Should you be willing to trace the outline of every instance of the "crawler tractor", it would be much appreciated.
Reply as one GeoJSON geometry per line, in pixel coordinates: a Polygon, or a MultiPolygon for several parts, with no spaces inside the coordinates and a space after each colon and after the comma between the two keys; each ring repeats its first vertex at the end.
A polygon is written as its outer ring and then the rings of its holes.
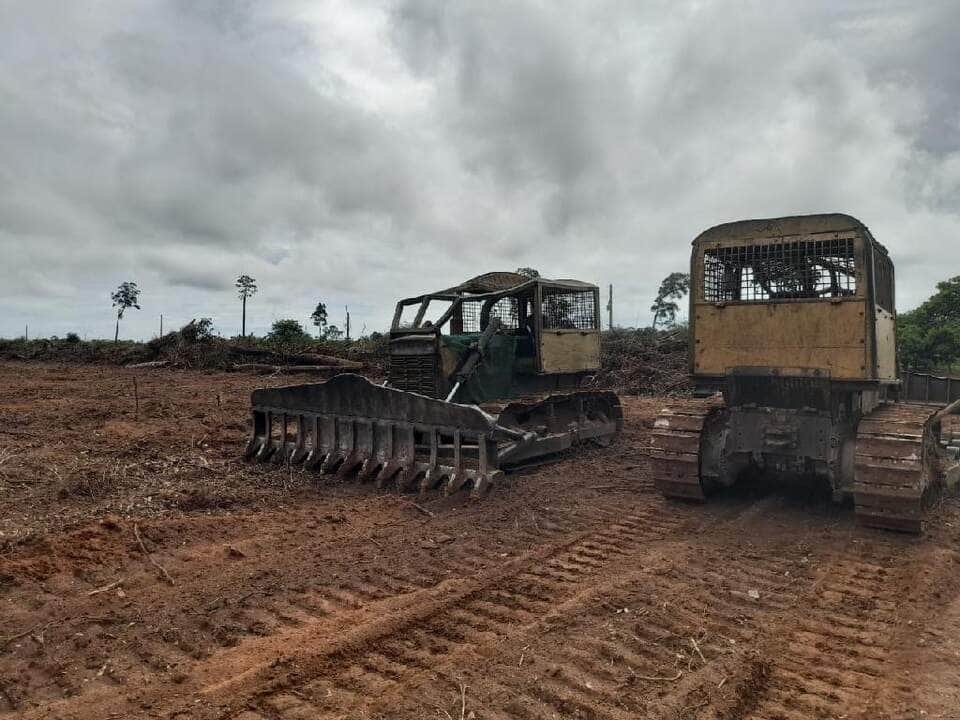
{"type": "Polygon", "coordinates": [[[691,368],[696,398],[677,402],[661,410],[653,431],[652,465],[656,487],[666,496],[702,500],[713,491],[732,484],[747,470],[762,478],[818,476],[829,483],[836,501],[852,496],[857,519],[864,525],[913,532],[922,531],[927,500],[946,481],[951,484],[957,475],[956,453],[938,443],[941,420],[957,406],[951,384],[926,381],[924,397],[898,379],[895,334],[894,268],[886,250],[860,221],[841,213],[727,223],[705,231],[693,241],[690,302],[691,368]]]}
{"type": "Polygon", "coordinates": [[[245,452],[249,460],[298,464],[341,479],[350,476],[423,492],[440,486],[448,494],[465,487],[483,495],[506,470],[540,461],[583,442],[606,444],[622,427],[621,407],[615,393],[580,389],[582,383],[600,367],[599,302],[598,287],[574,280],[551,280],[500,272],[484,274],[450,289],[398,302],[390,331],[387,381],[379,386],[356,374],[343,374],[321,383],[255,390],[252,395],[253,431],[245,452]]]}

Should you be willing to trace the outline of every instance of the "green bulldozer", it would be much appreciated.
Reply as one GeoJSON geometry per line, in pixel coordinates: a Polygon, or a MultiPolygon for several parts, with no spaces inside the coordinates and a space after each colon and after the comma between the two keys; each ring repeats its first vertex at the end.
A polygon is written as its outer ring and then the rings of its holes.
{"type": "Polygon", "coordinates": [[[340,374],[325,382],[255,390],[252,395],[252,435],[244,453],[249,460],[302,466],[341,479],[351,477],[423,492],[437,488],[448,494],[464,488],[483,495],[510,469],[543,461],[584,442],[605,445],[622,429],[620,401],[613,392],[582,389],[600,366],[599,288],[577,280],[554,280],[493,271],[451,288],[398,302],[390,331],[387,380],[380,386],[357,374],[340,374]]]}

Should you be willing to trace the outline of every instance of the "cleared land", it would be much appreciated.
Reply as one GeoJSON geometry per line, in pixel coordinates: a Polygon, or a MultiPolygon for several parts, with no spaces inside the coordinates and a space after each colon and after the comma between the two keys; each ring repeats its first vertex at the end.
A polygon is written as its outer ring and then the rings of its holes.
{"type": "Polygon", "coordinates": [[[855,528],[851,511],[809,492],[742,488],[701,506],[665,502],[651,488],[644,452],[658,400],[624,398],[627,431],[611,448],[594,450],[516,475],[481,503],[462,497],[417,499],[352,484],[332,485],[315,475],[245,465],[237,459],[246,437],[249,390],[258,385],[298,382],[305,378],[5,363],[0,372],[0,715],[42,718],[571,718],[959,718],[960,698],[960,503],[949,499],[936,511],[929,534],[919,539],[855,528]]]}

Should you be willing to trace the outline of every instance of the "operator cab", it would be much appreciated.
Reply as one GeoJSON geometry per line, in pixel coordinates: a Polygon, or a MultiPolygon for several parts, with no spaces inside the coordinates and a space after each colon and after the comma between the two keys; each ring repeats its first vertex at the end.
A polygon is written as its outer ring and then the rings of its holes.
{"type": "Polygon", "coordinates": [[[722,388],[728,375],[740,373],[815,378],[863,389],[876,389],[896,383],[896,369],[893,265],[885,248],[873,238],[868,228],[850,215],[825,214],[761,220],[752,220],[723,224],[707,230],[694,240],[692,256],[691,326],[693,341],[691,372],[699,389],[705,392],[722,388]]]}
{"type": "Polygon", "coordinates": [[[551,280],[505,272],[482,274],[454,288],[398,301],[391,328],[388,382],[391,386],[435,397],[444,397],[455,384],[453,379],[466,357],[483,341],[483,360],[475,373],[457,391],[454,401],[476,403],[498,397],[513,397],[531,392],[577,387],[584,373],[600,369],[599,292],[597,286],[574,280],[551,280]]]}

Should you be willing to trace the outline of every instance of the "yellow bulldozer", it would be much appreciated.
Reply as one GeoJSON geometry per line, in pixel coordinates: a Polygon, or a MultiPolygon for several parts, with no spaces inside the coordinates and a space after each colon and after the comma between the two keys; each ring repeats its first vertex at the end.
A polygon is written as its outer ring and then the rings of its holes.
{"type": "Polygon", "coordinates": [[[887,252],[862,222],[841,213],[731,222],[708,229],[694,240],[691,261],[690,324],[690,366],[696,397],[671,403],[655,418],[651,454],[655,485],[667,497],[701,500],[750,471],[762,478],[817,476],[829,482],[835,501],[853,498],[857,520],[864,525],[911,532],[922,532],[927,503],[944,484],[955,484],[958,473],[957,447],[944,448],[939,439],[943,418],[957,410],[960,384],[913,377],[907,383],[898,378],[893,264],[887,252]]]}
{"type": "Polygon", "coordinates": [[[477,495],[487,492],[508,469],[539,463],[581,443],[606,444],[622,427],[621,407],[615,392],[582,389],[584,382],[600,368],[599,289],[594,285],[574,280],[553,280],[497,271],[473,278],[455,287],[399,301],[390,330],[387,381],[380,386],[355,373],[339,375],[326,382],[255,390],[252,395],[252,433],[245,456],[253,461],[299,464],[340,479],[351,477],[423,492],[440,486],[446,494],[465,488],[477,495]]]}

